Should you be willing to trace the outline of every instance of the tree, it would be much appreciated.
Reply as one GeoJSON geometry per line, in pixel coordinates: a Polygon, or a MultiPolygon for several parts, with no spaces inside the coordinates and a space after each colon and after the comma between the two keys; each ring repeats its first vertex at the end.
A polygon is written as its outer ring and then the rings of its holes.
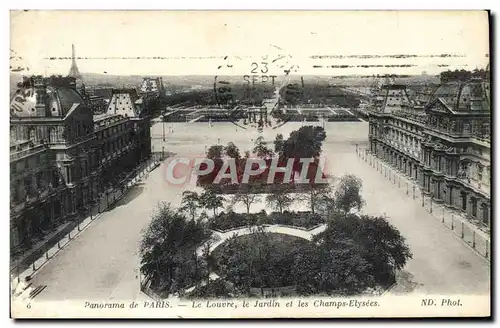
{"type": "Polygon", "coordinates": [[[274,209],[276,209],[282,214],[284,210],[285,210],[290,207],[290,206],[293,202],[293,198],[291,194],[281,189],[267,195],[266,198],[266,204],[270,207],[274,209]]]}
{"type": "Polygon", "coordinates": [[[225,148],[224,147],[224,152],[228,157],[233,158],[237,160],[239,160],[241,156],[238,148],[233,142],[229,142],[225,148]]]}
{"type": "Polygon", "coordinates": [[[207,158],[214,160],[222,158],[223,154],[224,147],[221,145],[213,145],[209,147],[207,151],[207,158]]]}
{"type": "Polygon", "coordinates": [[[200,199],[199,195],[195,192],[191,191],[184,191],[182,194],[181,206],[180,210],[189,214],[193,220],[195,219],[197,210],[200,206],[200,199]]]}
{"type": "Polygon", "coordinates": [[[180,212],[173,208],[167,203],[160,203],[149,225],[143,232],[143,236],[140,244],[141,272],[154,290],[163,295],[167,295],[178,292],[198,283],[206,276],[207,269],[206,265],[196,254],[197,247],[212,236],[205,223],[197,220],[189,220],[180,212]]]}
{"type": "Polygon", "coordinates": [[[204,192],[199,198],[200,205],[201,205],[206,208],[209,209],[213,210],[214,216],[217,214],[217,209],[223,207],[223,204],[224,198],[216,193],[213,189],[214,188],[207,188],[204,192]]]}
{"type": "Polygon", "coordinates": [[[345,174],[347,175],[342,176],[337,187],[335,191],[335,206],[337,209],[347,213],[354,209],[360,210],[364,204],[364,201],[361,195],[362,180],[354,175],[350,174],[345,174]]]}
{"type": "MultiPolygon", "coordinates": [[[[294,258],[308,245],[314,246],[309,241],[296,237],[266,232],[264,228],[260,226],[252,229],[250,234],[231,239],[224,244],[221,248],[216,251],[218,271],[225,278],[235,283],[238,288],[243,291],[248,291],[250,287],[254,287],[261,288],[261,293],[263,292],[262,288],[277,287],[295,285],[295,275],[294,258]]],[[[302,275],[307,274],[307,272],[302,272],[302,275]]]]}
{"type": "Polygon", "coordinates": [[[309,186],[308,190],[304,193],[297,196],[297,199],[306,202],[311,209],[311,211],[314,215],[316,213],[316,209],[321,205],[322,206],[331,199],[332,189],[331,185],[324,184],[326,185],[309,186]]]}
{"type": "Polygon", "coordinates": [[[274,143],[274,152],[277,154],[282,154],[284,147],[284,138],[282,134],[280,133],[281,134],[277,134],[274,143]]]}
{"type": "Polygon", "coordinates": [[[272,156],[273,155],[273,151],[267,147],[263,137],[259,136],[255,141],[255,145],[253,149],[253,153],[254,153],[260,158],[268,158],[272,156]]]}
{"type": "Polygon", "coordinates": [[[344,293],[356,293],[371,287],[382,285],[387,286],[395,282],[395,271],[403,268],[412,255],[404,237],[383,217],[358,216],[354,214],[337,213],[341,218],[330,221],[324,231],[314,236],[313,240],[321,251],[320,257],[322,261],[320,278],[316,280],[318,288],[329,291],[340,291],[344,293]]]}
{"type": "Polygon", "coordinates": [[[283,156],[286,158],[293,158],[297,159],[304,158],[318,158],[322,151],[322,144],[326,137],[326,133],[322,127],[312,126],[304,126],[297,130],[292,132],[289,137],[284,143],[283,148],[283,156]]]}
{"type": "Polygon", "coordinates": [[[254,203],[260,200],[261,196],[253,192],[253,188],[250,186],[244,186],[242,185],[239,189],[237,193],[233,196],[232,201],[231,201],[233,205],[239,203],[241,203],[245,205],[247,210],[247,214],[250,213],[250,206],[254,203]]]}

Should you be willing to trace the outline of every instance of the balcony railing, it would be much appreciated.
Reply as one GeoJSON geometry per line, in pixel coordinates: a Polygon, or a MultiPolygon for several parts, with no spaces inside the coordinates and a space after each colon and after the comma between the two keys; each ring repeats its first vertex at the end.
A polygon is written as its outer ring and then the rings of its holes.
{"type": "Polygon", "coordinates": [[[452,131],[449,129],[447,129],[439,127],[428,126],[427,128],[432,131],[442,134],[444,134],[450,137],[455,138],[473,138],[482,141],[490,143],[491,141],[491,136],[490,134],[486,134],[474,133],[470,131],[464,131],[460,132],[452,131]]]}
{"type": "Polygon", "coordinates": [[[36,145],[32,147],[23,150],[12,152],[10,154],[10,161],[18,160],[19,159],[25,157],[30,156],[36,153],[43,151],[47,149],[47,145],[43,144],[39,144],[41,145],[36,145]]]}

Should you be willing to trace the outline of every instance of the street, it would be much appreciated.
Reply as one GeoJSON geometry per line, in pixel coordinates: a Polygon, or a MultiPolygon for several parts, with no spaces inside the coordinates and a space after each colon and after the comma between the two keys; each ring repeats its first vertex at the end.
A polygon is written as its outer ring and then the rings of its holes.
{"type": "Polygon", "coordinates": [[[170,199],[180,199],[180,190],[169,189],[163,182],[162,171],[160,167],[150,173],[144,183],[132,188],[117,204],[113,210],[103,213],[101,217],[93,222],[87,229],[51,260],[34,276],[33,285],[47,285],[46,289],[35,299],[39,300],[88,299],[92,300],[119,299],[136,299],[139,293],[138,266],[138,246],[141,236],[140,232],[148,224],[156,204],[160,201],[166,201],[170,199]]]}
{"type": "MultiPolygon", "coordinates": [[[[362,212],[374,215],[386,214],[389,220],[407,240],[414,256],[403,271],[408,282],[417,292],[454,294],[467,293],[489,293],[489,263],[468,247],[456,236],[432,217],[416,202],[407,197],[402,190],[395,187],[376,171],[356,157],[355,144],[365,145],[367,141],[368,123],[328,123],[326,127],[327,137],[323,147],[327,161],[327,169],[337,176],[346,173],[353,173],[363,179],[363,196],[367,202],[362,212]]],[[[146,227],[156,206],[159,201],[168,201],[177,207],[183,190],[166,184],[164,176],[164,164],[162,164],[122,199],[112,211],[106,212],[34,275],[33,286],[48,285],[33,301],[50,300],[97,300],[120,299],[128,300],[140,298],[138,271],[139,266],[138,247],[141,237],[141,230],[146,227]]],[[[152,127],[154,151],[160,151],[163,146],[167,152],[204,154],[205,147],[219,142],[224,145],[233,140],[242,152],[253,147],[249,139],[257,137],[257,133],[246,131],[236,131],[236,127],[230,123],[221,129],[211,128],[205,123],[190,124],[173,124],[174,132],[167,135],[167,141],[163,143],[161,123],[152,127]]],[[[286,139],[289,132],[299,127],[301,123],[284,125],[280,130],[264,130],[264,138],[272,141],[277,133],[283,133],[286,139]]],[[[259,210],[265,205],[258,204],[253,211],[259,210]]]]}
{"type": "MultiPolygon", "coordinates": [[[[342,165],[332,165],[332,173],[339,175],[346,173],[355,174],[363,180],[363,196],[366,202],[362,212],[372,215],[386,215],[389,222],[395,226],[407,240],[413,255],[404,270],[411,285],[415,286],[415,291],[424,293],[435,294],[441,293],[450,294],[480,294],[489,293],[490,287],[490,267],[489,262],[467,246],[450,230],[445,227],[425,210],[418,201],[414,201],[406,195],[404,189],[399,189],[386,179],[381,174],[357,157],[354,148],[351,153],[342,155],[342,165]]],[[[328,143],[325,147],[325,153],[328,153],[328,143]]],[[[334,157],[331,152],[327,158],[334,157]]]]}

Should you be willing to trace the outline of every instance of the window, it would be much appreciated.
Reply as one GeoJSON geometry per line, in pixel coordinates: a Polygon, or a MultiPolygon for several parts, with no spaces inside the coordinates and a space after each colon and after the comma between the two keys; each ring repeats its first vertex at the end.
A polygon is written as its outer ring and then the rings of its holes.
{"type": "Polygon", "coordinates": [[[472,208],[472,209],[471,213],[474,218],[478,217],[477,216],[477,199],[475,198],[471,198],[472,208]]]}
{"type": "Polygon", "coordinates": [[[488,218],[489,214],[488,207],[487,208],[486,204],[482,204],[482,219],[483,223],[488,224],[489,222],[488,218]]]}
{"type": "Polygon", "coordinates": [[[58,172],[55,170],[53,170],[52,173],[52,185],[54,188],[58,186],[59,184],[59,179],[58,172]]]}
{"type": "Polygon", "coordinates": [[[32,188],[32,183],[30,178],[29,177],[24,179],[24,188],[28,196],[32,196],[33,195],[32,188]]]}
{"type": "Polygon", "coordinates": [[[483,165],[481,165],[480,162],[477,166],[478,176],[478,180],[481,181],[482,181],[483,175],[483,165]]]}

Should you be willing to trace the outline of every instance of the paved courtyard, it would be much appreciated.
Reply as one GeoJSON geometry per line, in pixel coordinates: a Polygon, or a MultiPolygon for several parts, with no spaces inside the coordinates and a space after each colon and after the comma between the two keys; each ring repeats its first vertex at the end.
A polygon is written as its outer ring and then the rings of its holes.
{"type": "MultiPolygon", "coordinates": [[[[409,283],[417,291],[428,293],[489,293],[489,263],[465,245],[450,231],[442,226],[415,202],[408,199],[402,190],[396,188],[376,171],[357,158],[354,145],[366,145],[368,128],[367,123],[338,123],[326,124],[327,138],[324,147],[328,170],[336,175],[351,172],[362,178],[364,182],[363,194],[367,203],[364,212],[372,214],[386,214],[391,223],[396,226],[407,239],[414,256],[407,265],[405,275],[409,283]]],[[[175,205],[179,205],[181,193],[185,190],[167,185],[164,178],[164,164],[154,171],[139,185],[120,201],[114,210],[105,213],[42,268],[34,277],[33,285],[48,285],[34,300],[96,299],[136,299],[140,297],[138,271],[138,244],[141,238],[141,230],[146,227],[156,206],[159,201],[168,201],[175,205]]],[[[242,152],[253,147],[252,142],[258,135],[257,130],[245,131],[229,123],[223,123],[211,128],[208,123],[180,124],[165,123],[166,141],[162,138],[162,122],[152,126],[154,151],[166,150],[179,154],[203,154],[206,146],[219,143],[224,145],[233,140],[242,152]]],[[[286,138],[291,131],[297,129],[302,123],[289,123],[277,130],[266,129],[263,134],[265,140],[273,140],[277,133],[283,133],[286,138]]],[[[259,211],[264,205],[260,204],[252,207],[252,211],[259,211]]]]}

